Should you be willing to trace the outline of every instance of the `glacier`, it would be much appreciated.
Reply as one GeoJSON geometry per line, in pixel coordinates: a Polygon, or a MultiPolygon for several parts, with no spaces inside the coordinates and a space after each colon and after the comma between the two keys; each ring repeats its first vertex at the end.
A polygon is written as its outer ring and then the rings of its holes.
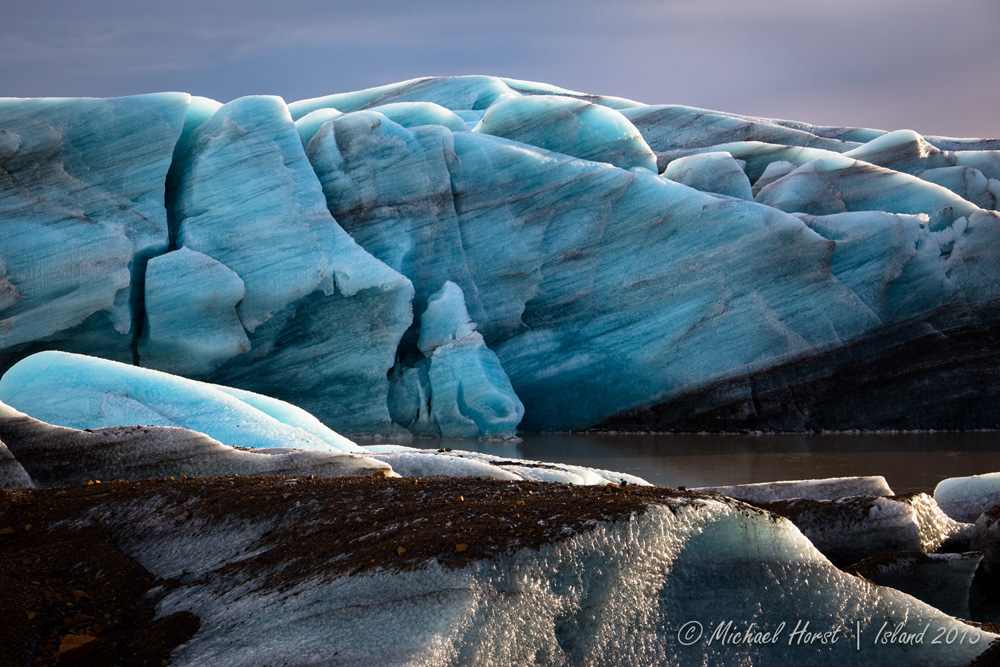
{"type": "Polygon", "coordinates": [[[337,432],[366,437],[420,435],[496,438],[521,430],[709,431],[1000,428],[1000,357],[998,353],[1000,140],[923,136],[911,130],[830,127],[580,93],[545,84],[484,76],[426,78],[294,102],[266,95],[219,102],[178,92],[105,99],[0,99],[0,373],[40,350],[84,354],[275,397],[300,406],[337,432]],[[464,318],[475,328],[468,341],[421,347],[424,329],[464,318]]]}

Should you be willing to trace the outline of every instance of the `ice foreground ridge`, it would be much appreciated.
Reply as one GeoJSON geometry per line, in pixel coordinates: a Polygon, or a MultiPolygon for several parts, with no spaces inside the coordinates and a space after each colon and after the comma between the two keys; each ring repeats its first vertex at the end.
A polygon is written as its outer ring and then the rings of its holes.
{"type": "MultiPolygon", "coordinates": [[[[5,536],[13,573],[29,570],[38,543],[93,545],[95,533],[149,575],[144,598],[162,620],[186,616],[198,622],[164,651],[174,665],[575,665],[947,665],[994,664],[997,636],[896,590],[837,569],[789,520],[731,499],[653,488],[589,487],[482,480],[427,480],[375,477],[324,479],[292,476],[117,482],[27,491],[0,490],[0,500],[12,522],[42,527],[5,536]],[[923,640],[908,639],[928,627],[923,640]]],[[[969,589],[956,555],[896,554],[895,571],[870,576],[899,576],[909,562],[934,562],[939,570],[924,589],[969,589]]],[[[90,613],[92,599],[107,600],[107,560],[95,562],[92,549],[82,548],[72,556],[79,573],[72,582],[88,595],[76,604],[90,613]]],[[[42,594],[41,583],[26,575],[17,592],[42,594]]],[[[39,604],[38,627],[56,605],[39,604]]]]}
{"type": "Polygon", "coordinates": [[[1000,295],[1000,141],[923,137],[914,132],[818,126],[582,94],[536,83],[474,76],[421,79],[288,104],[274,96],[246,97],[225,104],[177,92],[107,99],[0,99],[0,371],[47,348],[86,354],[281,398],[300,406],[340,433],[492,437],[522,429],[729,430],[804,430],[842,428],[984,428],[1000,426],[1000,352],[996,308],[1000,295]]]}

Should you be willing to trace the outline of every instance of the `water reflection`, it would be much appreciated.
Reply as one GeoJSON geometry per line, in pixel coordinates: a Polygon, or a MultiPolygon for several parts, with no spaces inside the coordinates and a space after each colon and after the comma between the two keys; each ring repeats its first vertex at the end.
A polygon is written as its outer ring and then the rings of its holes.
{"type": "Polygon", "coordinates": [[[449,447],[512,457],[563,462],[636,474],[657,485],[693,487],[807,478],[861,475],[884,475],[895,492],[930,491],[942,478],[1000,471],[1000,432],[944,432],[936,433],[870,434],[684,435],[525,434],[521,443],[415,439],[412,446],[427,448],[449,447]]]}

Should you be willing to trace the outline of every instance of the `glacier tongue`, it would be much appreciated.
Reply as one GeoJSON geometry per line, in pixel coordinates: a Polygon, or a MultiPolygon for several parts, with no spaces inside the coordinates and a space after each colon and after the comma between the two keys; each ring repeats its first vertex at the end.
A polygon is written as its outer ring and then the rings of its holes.
{"type": "MultiPolygon", "coordinates": [[[[1000,143],[755,118],[672,105],[652,106],[510,79],[476,76],[421,79],[292,103],[264,95],[224,103],[177,93],[102,100],[0,100],[0,366],[7,368],[32,352],[53,348],[134,363],[271,395],[300,405],[339,430],[360,434],[435,433],[432,365],[418,345],[427,302],[449,282],[457,286],[483,347],[450,362],[445,387],[485,387],[508,403],[501,421],[450,431],[476,437],[516,427],[522,404],[524,429],[730,430],[880,428],[983,428],[1000,426],[1000,354],[996,353],[1000,219],[994,209],[1000,196],[1000,143]],[[963,388],[971,383],[983,389],[970,399],[963,388]]],[[[461,404],[460,391],[443,403],[461,404]]]]}

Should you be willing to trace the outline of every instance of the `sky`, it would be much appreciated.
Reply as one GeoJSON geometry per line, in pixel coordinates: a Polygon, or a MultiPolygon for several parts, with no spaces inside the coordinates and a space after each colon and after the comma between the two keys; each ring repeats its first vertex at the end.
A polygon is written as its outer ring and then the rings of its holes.
{"type": "Polygon", "coordinates": [[[624,0],[518,0],[447,2],[432,0],[382,0],[376,3],[309,0],[73,0],[0,0],[0,96],[111,96],[177,90],[225,101],[247,94],[277,94],[290,101],[432,75],[488,74],[549,83],[583,92],[620,96],[651,104],[682,104],[731,112],[825,124],[914,130],[929,135],[1000,137],[1000,2],[993,0],[624,0]]]}

